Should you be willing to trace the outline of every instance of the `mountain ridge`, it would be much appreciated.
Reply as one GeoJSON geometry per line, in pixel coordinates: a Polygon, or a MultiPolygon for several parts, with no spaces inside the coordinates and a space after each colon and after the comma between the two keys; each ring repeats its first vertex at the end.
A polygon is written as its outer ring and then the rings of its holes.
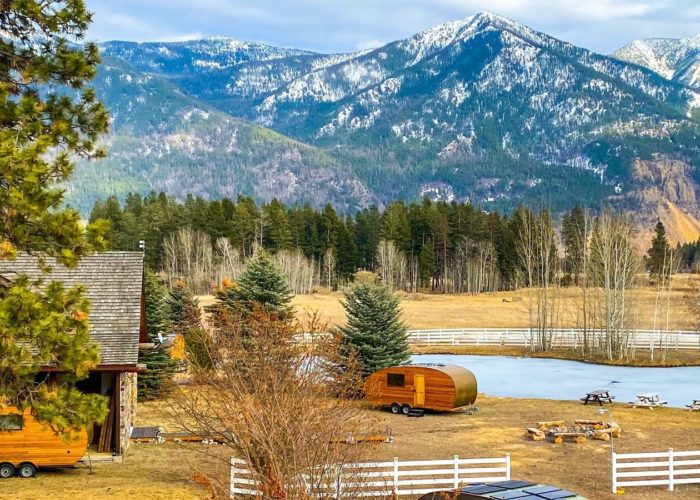
{"type": "Polygon", "coordinates": [[[700,35],[678,39],[670,38],[654,38],[634,40],[612,54],[616,58],[646,67],[660,74],[666,78],[683,84],[696,89],[700,89],[700,35]]]}
{"type": "MultiPolygon", "coordinates": [[[[648,210],[638,198],[624,195],[640,189],[641,181],[634,176],[635,160],[653,161],[655,154],[686,163],[683,176],[700,180],[700,127],[695,118],[700,106],[700,92],[668,79],[645,67],[583,49],[494,14],[480,13],[465,19],[447,22],[377,48],[343,54],[323,54],[220,37],[184,42],[106,42],[100,45],[106,61],[120,61],[136,78],[157,80],[171,89],[160,98],[165,104],[179,93],[193,107],[247,130],[261,126],[259,137],[278,137],[273,143],[304,152],[310,163],[296,166],[297,182],[312,178],[316,168],[332,173],[327,200],[318,182],[308,198],[303,189],[271,184],[268,163],[260,161],[266,142],[230,155],[225,148],[232,125],[204,126],[202,120],[169,122],[173,111],[140,103],[126,80],[116,74],[109,85],[103,77],[95,85],[99,96],[116,112],[113,139],[127,134],[132,148],[145,151],[143,142],[160,152],[171,138],[161,131],[175,125],[191,146],[186,161],[164,155],[151,165],[142,157],[137,168],[110,163],[124,176],[115,186],[102,189],[124,195],[121,185],[153,183],[174,195],[184,195],[187,186],[161,180],[163,170],[190,171],[197,162],[210,171],[197,186],[201,196],[236,195],[244,188],[264,200],[279,194],[287,201],[320,204],[329,200],[349,209],[398,197],[408,199],[426,195],[438,199],[471,201],[489,209],[510,208],[519,203],[547,206],[558,212],[577,202],[596,207],[610,199],[631,209],[648,210]],[[246,181],[224,191],[222,174],[245,177],[246,181]],[[124,128],[125,115],[133,122],[124,128]]],[[[277,154],[275,176],[300,154],[277,154]]],[[[678,207],[700,217],[696,203],[678,207]]],[[[84,209],[80,194],[72,199],[84,209]]],[[[85,193],[84,178],[76,183],[85,193]]]]}

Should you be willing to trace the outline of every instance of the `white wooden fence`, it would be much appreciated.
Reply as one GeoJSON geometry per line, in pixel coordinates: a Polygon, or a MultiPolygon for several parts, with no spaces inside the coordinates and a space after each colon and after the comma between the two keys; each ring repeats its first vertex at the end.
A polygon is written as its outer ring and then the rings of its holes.
{"type": "Polygon", "coordinates": [[[674,491],[674,486],[684,484],[700,484],[700,451],[675,451],[671,449],[665,452],[620,454],[613,453],[612,464],[612,492],[616,493],[619,487],[629,486],[633,487],[644,486],[667,486],[669,491],[674,491]]]}
{"type": "MultiPolygon", "coordinates": [[[[369,497],[383,497],[417,495],[439,490],[452,490],[471,483],[510,480],[510,454],[500,458],[463,459],[455,455],[453,459],[443,460],[415,461],[399,461],[397,457],[394,461],[348,464],[326,478],[323,484],[306,488],[316,498],[331,499],[369,497]]],[[[243,460],[231,459],[231,498],[259,495],[258,482],[243,460]]],[[[309,477],[303,477],[302,482],[309,484],[309,477]]]]}
{"type": "MultiPolygon", "coordinates": [[[[459,345],[491,346],[495,345],[506,346],[525,347],[531,345],[532,339],[536,337],[536,332],[528,328],[501,329],[493,328],[465,328],[461,329],[446,329],[408,330],[408,341],[413,344],[460,346],[459,345]]],[[[700,350],[700,334],[696,332],[680,331],[666,331],[634,330],[627,333],[630,343],[639,349],[654,349],[667,348],[673,350],[700,350]]],[[[605,338],[605,332],[600,330],[583,331],[583,329],[554,329],[548,332],[551,338],[552,347],[569,348],[578,348],[583,345],[586,334],[590,345],[603,345],[605,338]]]]}

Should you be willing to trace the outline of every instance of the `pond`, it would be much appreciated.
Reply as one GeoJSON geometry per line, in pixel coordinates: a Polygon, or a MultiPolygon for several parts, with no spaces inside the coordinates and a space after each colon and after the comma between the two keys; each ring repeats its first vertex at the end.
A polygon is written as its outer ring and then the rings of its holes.
{"type": "Polygon", "coordinates": [[[651,392],[659,393],[663,400],[669,401],[669,406],[683,407],[694,399],[700,399],[700,367],[651,368],[598,365],[554,359],[464,355],[413,355],[413,363],[434,363],[459,365],[471,370],[476,376],[480,392],[493,396],[503,397],[577,400],[589,392],[599,389],[609,390],[616,398],[616,403],[633,401],[636,395],[651,392]]]}

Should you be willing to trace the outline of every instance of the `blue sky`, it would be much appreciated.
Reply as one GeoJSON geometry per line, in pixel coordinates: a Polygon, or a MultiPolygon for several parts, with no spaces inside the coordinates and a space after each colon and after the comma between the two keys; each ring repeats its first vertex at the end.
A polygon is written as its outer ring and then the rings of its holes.
{"type": "Polygon", "coordinates": [[[573,43],[607,54],[635,38],[658,37],[675,38],[700,35],[700,0],[390,0],[85,0],[95,17],[89,35],[92,40],[174,41],[213,35],[230,35],[241,39],[322,52],[340,52],[375,46],[404,37],[442,22],[466,17],[485,10],[508,17],[536,29],[573,43]]]}

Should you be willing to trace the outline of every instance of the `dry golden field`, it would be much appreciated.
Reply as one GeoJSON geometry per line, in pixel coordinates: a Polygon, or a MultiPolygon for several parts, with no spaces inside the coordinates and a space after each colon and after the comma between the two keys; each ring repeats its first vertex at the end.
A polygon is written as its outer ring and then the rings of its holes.
{"type": "MultiPolygon", "coordinates": [[[[412,329],[488,327],[499,328],[528,327],[527,289],[511,292],[500,292],[488,294],[472,295],[410,294],[401,293],[404,322],[412,329]]],[[[297,295],[292,302],[300,314],[318,311],[322,319],[331,326],[344,323],[345,316],[341,302],[343,297],[341,292],[327,293],[322,292],[309,295],[297,295]]],[[[689,288],[689,275],[680,275],[674,279],[674,285],[670,298],[670,310],[668,326],[671,330],[694,330],[693,320],[688,311],[685,297],[689,288]]],[[[654,325],[654,312],[656,308],[657,295],[652,288],[643,288],[635,292],[639,299],[635,305],[639,329],[651,329],[654,325]]],[[[573,287],[561,289],[561,327],[576,327],[581,293],[579,289],[573,287]]],[[[665,308],[660,306],[658,311],[664,311],[656,321],[657,329],[665,329],[666,323],[665,308]]],[[[200,301],[204,306],[214,301],[212,296],[201,296],[200,301]]]]}
{"type": "MultiPolygon", "coordinates": [[[[481,396],[477,402],[480,409],[477,413],[429,414],[422,418],[409,418],[371,410],[378,419],[380,429],[389,424],[393,432],[395,443],[374,445],[379,459],[389,459],[395,456],[403,460],[450,458],[456,454],[465,457],[494,457],[511,453],[513,477],[553,484],[573,490],[592,499],[608,499],[610,483],[610,443],[591,441],[581,445],[569,442],[557,446],[549,442],[532,442],[526,438],[524,429],[541,420],[597,418],[596,407],[584,406],[577,402],[496,398],[481,396]]],[[[213,452],[215,447],[203,445],[142,444],[132,446],[122,464],[96,464],[92,475],[84,465],[74,469],[40,472],[37,478],[0,480],[0,499],[47,499],[63,500],[112,498],[185,499],[207,498],[207,492],[193,480],[193,471],[207,461],[202,452],[213,452]]],[[[673,447],[678,450],[700,449],[700,414],[677,409],[644,410],[627,408],[623,405],[613,405],[613,413],[623,429],[623,436],[615,442],[615,449],[620,452],[658,451],[673,447]]],[[[138,425],[167,424],[162,403],[140,404],[138,425]]],[[[625,497],[645,500],[666,497],[662,488],[627,488],[625,497]]],[[[700,498],[700,485],[678,487],[672,498],[680,500],[700,498]]]]}

